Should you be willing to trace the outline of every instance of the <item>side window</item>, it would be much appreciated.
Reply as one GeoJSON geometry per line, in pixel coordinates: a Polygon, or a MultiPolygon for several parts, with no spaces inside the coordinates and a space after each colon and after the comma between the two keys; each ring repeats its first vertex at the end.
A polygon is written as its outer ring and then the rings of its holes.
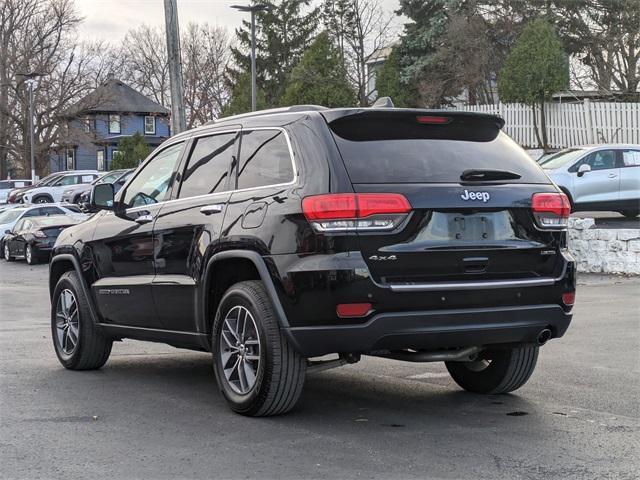
{"type": "Polygon", "coordinates": [[[214,135],[209,137],[198,138],[187,163],[182,180],[182,184],[180,189],[179,198],[184,198],[223,191],[227,189],[228,170],[232,160],[235,155],[236,137],[235,133],[214,135]]]}
{"type": "Polygon", "coordinates": [[[616,152],[613,150],[603,150],[591,153],[583,162],[589,164],[592,171],[601,170],[611,169],[616,168],[616,152]]]}
{"type": "Polygon", "coordinates": [[[45,216],[54,215],[60,215],[65,213],[62,210],[57,207],[40,207],[39,215],[47,215],[45,216]]]}
{"type": "Polygon", "coordinates": [[[42,208],[33,208],[26,212],[23,216],[25,218],[29,217],[33,217],[41,215],[41,212],[42,208]]]}
{"type": "Polygon", "coordinates": [[[148,163],[145,166],[129,184],[122,200],[126,207],[135,207],[157,203],[164,200],[167,191],[172,178],[173,171],[182,151],[184,144],[181,143],[171,146],[163,150],[158,154],[148,163]]]}
{"type": "Polygon", "coordinates": [[[293,167],[288,145],[284,133],[279,130],[255,130],[242,133],[240,164],[238,170],[238,189],[252,188],[289,182],[293,180],[293,167]]]}
{"type": "Polygon", "coordinates": [[[77,176],[75,175],[68,175],[59,180],[56,184],[56,186],[65,186],[72,185],[77,183],[77,176]]]}
{"type": "Polygon", "coordinates": [[[640,167],[640,150],[622,150],[622,167],[640,167]]]}
{"type": "MultiPolygon", "coordinates": [[[[82,213],[82,212],[78,207],[71,205],[66,205],[65,208],[70,211],[74,213],[82,213]]],[[[63,214],[65,213],[61,211],[62,215],[63,214]]]]}

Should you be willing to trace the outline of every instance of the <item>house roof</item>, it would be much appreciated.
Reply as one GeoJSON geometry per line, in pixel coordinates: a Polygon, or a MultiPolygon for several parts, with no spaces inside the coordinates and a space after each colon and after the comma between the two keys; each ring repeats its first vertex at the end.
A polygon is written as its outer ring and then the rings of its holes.
{"type": "Polygon", "coordinates": [[[169,110],[163,106],[143,95],[131,87],[120,80],[114,78],[110,78],[92,92],[84,97],[68,109],[63,112],[61,116],[71,117],[86,113],[110,112],[111,113],[137,113],[169,115],[169,110]]]}

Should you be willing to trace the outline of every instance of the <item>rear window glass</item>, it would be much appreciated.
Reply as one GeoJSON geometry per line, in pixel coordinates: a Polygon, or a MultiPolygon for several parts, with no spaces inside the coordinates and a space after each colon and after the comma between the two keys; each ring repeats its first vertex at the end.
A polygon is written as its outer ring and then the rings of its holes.
{"type": "Polygon", "coordinates": [[[240,150],[240,164],[238,170],[238,189],[254,188],[285,183],[292,181],[294,173],[287,141],[282,131],[268,129],[243,132],[240,150]]]}
{"type": "Polygon", "coordinates": [[[476,126],[467,118],[459,124],[454,121],[451,125],[421,125],[417,128],[412,125],[406,128],[406,122],[380,118],[368,119],[361,117],[347,122],[341,122],[338,126],[330,125],[352,183],[458,183],[463,172],[470,169],[490,169],[511,171],[520,175],[520,179],[503,181],[505,183],[549,183],[548,179],[536,162],[519,146],[495,126],[489,126],[485,120],[476,126]]]}

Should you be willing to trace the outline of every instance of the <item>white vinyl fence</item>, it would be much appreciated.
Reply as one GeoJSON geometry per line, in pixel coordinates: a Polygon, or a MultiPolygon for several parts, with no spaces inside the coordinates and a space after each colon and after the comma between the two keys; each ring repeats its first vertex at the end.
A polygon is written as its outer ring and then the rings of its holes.
{"type": "MultiPolygon", "coordinates": [[[[618,103],[592,102],[587,100],[582,103],[548,103],[545,107],[549,147],[562,148],[578,145],[598,143],[631,143],[640,144],[640,103],[618,103]]],[[[506,120],[504,131],[524,147],[537,148],[538,144],[533,124],[532,107],[521,104],[496,104],[492,105],[462,106],[453,108],[457,110],[498,114],[506,120]]],[[[538,111],[536,123],[540,130],[540,115],[538,111]]]]}

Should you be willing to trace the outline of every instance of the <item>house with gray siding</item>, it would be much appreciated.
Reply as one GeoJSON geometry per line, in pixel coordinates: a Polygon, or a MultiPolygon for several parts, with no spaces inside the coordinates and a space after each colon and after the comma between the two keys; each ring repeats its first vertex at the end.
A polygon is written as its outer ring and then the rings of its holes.
{"type": "Polygon", "coordinates": [[[62,130],[59,143],[54,147],[50,159],[50,171],[94,169],[102,171],[107,171],[111,162],[118,153],[118,144],[121,139],[140,133],[151,150],[155,148],[170,136],[169,110],[148,98],[118,79],[110,78],[107,81],[60,115],[62,130]]]}

